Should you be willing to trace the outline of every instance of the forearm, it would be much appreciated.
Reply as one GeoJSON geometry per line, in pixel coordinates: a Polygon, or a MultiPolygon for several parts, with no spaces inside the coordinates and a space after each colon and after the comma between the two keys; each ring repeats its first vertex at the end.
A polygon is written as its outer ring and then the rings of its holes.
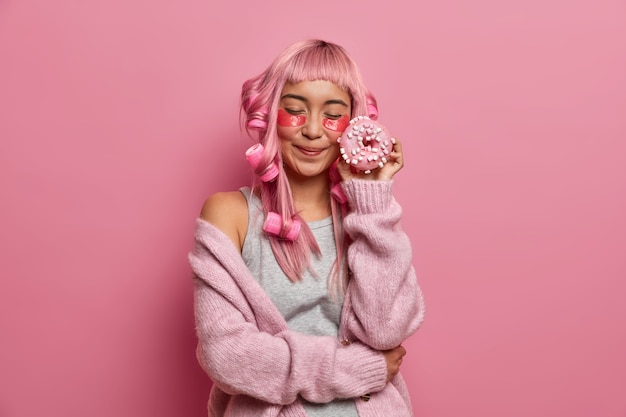
{"type": "Polygon", "coordinates": [[[356,338],[377,349],[384,350],[394,348],[417,330],[423,318],[424,308],[422,293],[417,281],[415,271],[412,265],[412,251],[410,241],[399,225],[402,209],[393,198],[391,193],[392,181],[353,180],[342,184],[345,193],[351,206],[351,211],[344,220],[344,226],[352,241],[348,251],[348,264],[352,275],[346,295],[347,308],[345,322],[348,329],[356,338]]]}
{"type": "Polygon", "coordinates": [[[341,345],[334,337],[308,336],[288,330],[274,335],[258,330],[255,324],[245,320],[239,311],[233,308],[232,304],[203,283],[197,282],[195,294],[195,309],[198,338],[198,357],[200,364],[222,390],[231,394],[243,394],[276,404],[290,404],[299,396],[309,401],[323,403],[338,398],[358,397],[368,392],[375,392],[385,387],[386,367],[384,358],[380,353],[362,344],[341,345]]]}

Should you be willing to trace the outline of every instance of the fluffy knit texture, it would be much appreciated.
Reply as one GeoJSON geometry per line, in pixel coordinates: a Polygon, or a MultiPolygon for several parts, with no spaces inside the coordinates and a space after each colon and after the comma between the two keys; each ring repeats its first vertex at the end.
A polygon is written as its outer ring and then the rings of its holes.
{"type": "Polygon", "coordinates": [[[309,336],[289,330],[284,319],[246,267],[237,249],[221,231],[202,219],[196,221],[196,245],[188,257],[195,276],[194,305],[198,340],[197,355],[200,364],[214,382],[209,401],[209,417],[263,416],[268,417],[306,417],[300,398],[313,402],[327,402],[337,398],[355,398],[360,417],[389,416],[410,417],[412,413],[408,392],[400,374],[386,384],[386,362],[380,351],[396,347],[417,330],[424,317],[424,300],[411,263],[412,250],[407,236],[400,227],[401,209],[391,194],[392,181],[355,180],[341,183],[352,209],[344,220],[344,227],[353,241],[348,250],[348,261],[352,276],[345,294],[338,337],[309,336]],[[358,398],[370,393],[369,402],[358,398]]]}

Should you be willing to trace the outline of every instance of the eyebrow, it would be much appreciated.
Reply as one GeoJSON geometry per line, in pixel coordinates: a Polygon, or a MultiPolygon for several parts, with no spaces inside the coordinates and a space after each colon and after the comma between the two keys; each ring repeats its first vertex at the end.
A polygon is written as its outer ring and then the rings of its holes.
{"type": "MultiPolygon", "coordinates": [[[[302,101],[306,103],[309,101],[306,97],[294,94],[289,93],[282,96],[280,100],[287,98],[291,98],[302,101]]],[[[327,100],[324,104],[324,105],[337,104],[342,105],[346,107],[350,106],[342,100],[340,99],[330,99],[332,100],[327,100]]]]}

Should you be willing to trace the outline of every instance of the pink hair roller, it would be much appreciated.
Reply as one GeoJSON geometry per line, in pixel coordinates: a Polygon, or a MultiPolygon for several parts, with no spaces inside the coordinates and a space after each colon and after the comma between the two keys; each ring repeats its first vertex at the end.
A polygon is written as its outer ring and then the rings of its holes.
{"type": "MultiPolygon", "coordinates": [[[[262,144],[255,144],[246,150],[245,155],[248,162],[253,168],[257,173],[261,161],[264,148],[262,144]]],[[[263,182],[269,182],[275,179],[279,175],[279,170],[276,162],[274,162],[259,175],[263,182]]]]}
{"type": "Polygon", "coordinates": [[[260,162],[264,148],[262,144],[258,143],[248,148],[245,153],[246,158],[249,164],[256,170],[260,162]]]}
{"type": "Polygon", "coordinates": [[[249,128],[255,130],[263,130],[267,129],[267,122],[263,120],[256,118],[255,118],[247,122],[248,129],[249,128]]]}
{"type": "Polygon", "coordinates": [[[301,227],[301,223],[298,219],[293,219],[291,227],[283,234],[281,232],[281,237],[285,238],[292,241],[296,240],[299,234],[301,227]]]}
{"type": "Polygon", "coordinates": [[[378,111],[376,106],[372,104],[368,104],[367,107],[369,117],[373,120],[376,120],[378,117],[378,111]]]}
{"type": "Polygon", "coordinates": [[[279,172],[279,170],[276,162],[275,162],[267,168],[267,169],[260,177],[263,182],[269,182],[273,180],[278,176],[279,172]]]}
{"type": "Polygon", "coordinates": [[[282,221],[281,217],[278,213],[272,212],[268,212],[263,226],[263,230],[268,233],[279,236],[282,229],[282,221]]]}
{"type": "Polygon", "coordinates": [[[263,230],[268,233],[293,241],[298,237],[301,227],[301,223],[298,219],[294,219],[291,226],[288,230],[284,230],[281,216],[277,213],[273,212],[268,212],[263,226],[263,230]]]}
{"type": "MultiPolygon", "coordinates": [[[[266,119],[268,111],[267,107],[263,107],[247,115],[252,118],[247,122],[247,128],[254,130],[266,130],[268,126],[266,119]]],[[[253,102],[257,101],[259,94],[252,94],[246,101],[244,107],[247,113],[253,102]]]]}

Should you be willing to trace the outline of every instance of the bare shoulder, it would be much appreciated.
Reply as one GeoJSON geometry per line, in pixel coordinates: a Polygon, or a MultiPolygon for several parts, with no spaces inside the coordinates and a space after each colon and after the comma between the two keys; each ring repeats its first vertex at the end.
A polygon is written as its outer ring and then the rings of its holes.
{"type": "Polygon", "coordinates": [[[241,250],[247,229],[248,215],[248,211],[247,202],[243,194],[239,191],[232,191],[230,192],[219,192],[210,196],[204,203],[201,212],[200,217],[215,226],[228,236],[233,242],[240,252],[241,250]]]}

